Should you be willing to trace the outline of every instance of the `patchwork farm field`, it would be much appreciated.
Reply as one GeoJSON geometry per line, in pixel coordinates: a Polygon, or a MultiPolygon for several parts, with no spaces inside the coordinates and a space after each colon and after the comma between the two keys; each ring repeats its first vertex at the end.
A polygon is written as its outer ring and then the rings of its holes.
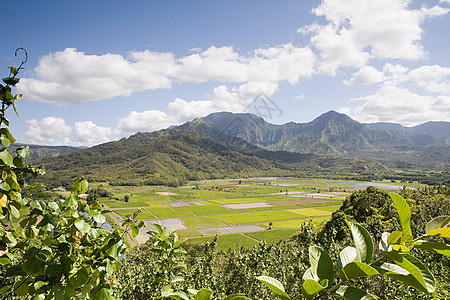
{"type": "MultiPolygon", "coordinates": [[[[223,249],[254,245],[260,241],[273,242],[287,238],[296,232],[303,222],[312,221],[314,225],[318,226],[329,219],[332,213],[338,209],[345,197],[355,190],[364,188],[364,183],[352,181],[328,181],[319,179],[277,178],[256,178],[258,179],[222,180],[191,182],[188,186],[178,187],[160,187],[148,186],[130,187],[102,185],[93,185],[114,193],[112,198],[103,197],[99,199],[113,214],[114,218],[120,221],[139,209],[138,219],[144,220],[146,229],[151,231],[153,223],[159,222],[170,229],[176,230],[179,235],[186,237],[192,242],[211,240],[218,234],[218,247],[223,249]]],[[[144,228],[136,238],[136,243],[144,242],[148,236],[144,228]]],[[[398,183],[382,182],[385,188],[395,191],[399,188],[398,183]]]]}

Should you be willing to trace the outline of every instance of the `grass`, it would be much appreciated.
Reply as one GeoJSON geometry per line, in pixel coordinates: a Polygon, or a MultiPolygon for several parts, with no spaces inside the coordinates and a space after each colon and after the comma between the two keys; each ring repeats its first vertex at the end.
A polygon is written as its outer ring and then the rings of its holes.
{"type": "Polygon", "coordinates": [[[190,228],[186,229],[182,229],[176,230],[176,233],[181,237],[201,237],[202,235],[202,233],[196,229],[190,228]]]}
{"type": "Polygon", "coordinates": [[[287,210],[290,212],[297,213],[301,215],[308,216],[313,216],[311,217],[318,216],[322,216],[331,215],[331,212],[329,211],[313,208],[299,208],[301,209],[297,209],[287,210]]]}
{"type": "MultiPolygon", "coordinates": [[[[217,248],[223,250],[232,249],[236,249],[242,247],[248,248],[255,245],[259,242],[243,234],[233,234],[223,235],[217,236],[217,248]]],[[[216,237],[212,236],[211,237],[193,238],[188,240],[189,243],[212,241],[216,237]]]]}
{"type": "Polygon", "coordinates": [[[267,243],[277,242],[281,240],[288,240],[291,236],[297,232],[297,229],[276,229],[274,230],[270,230],[254,232],[245,233],[245,235],[249,236],[260,241],[264,240],[267,243]]]}
{"type": "Polygon", "coordinates": [[[216,205],[190,205],[192,206],[179,207],[173,208],[176,210],[180,212],[181,213],[192,213],[187,215],[189,215],[193,214],[196,215],[203,215],[218,214],[225,213],[230,210],[226,208],[216,205]]]}
{"type": "Polygon", "coordinates": [[[177,211],[172,208],[168,207],[165,208],[151,207],[147,209],[157,217],[160,218],[178,217],[183,216],[185,216],[192,215],[188,212],[183,213],[178,211],[177,211]]]}
{"type": "Polygon", "coordinates": [[[112,209],[117,208],[126,208],[135,207],[135,208],[148,206],[149,205],[145,202],[130,202],[114,201],[116,202],[112,202],[106,203],[107,206],[112,209]]]}
{"type": "Polygon", "coordinates": [[[320,210],[324,210],[334,212],[338,210],[341,206],[342,205],[336,205],[334,206],[330,206],[320,207],[320,210]]]}
{"type": "Polygon", "coordinates": [[[219,227],[228,226],[227,224],[221,221],[213,219],[209,217],[203,216],[198,216],[194,217],[186,217],[182,218],[182,220],[186,226],[193,228],[204,228],[219,227]]]}
{"type": "Polygon", "coordinates": [[[300,225],[304,222],[308,220],[306,219],[297,219],[293,220],[289,220],[272,222],[272,228],[279,229],[279,228],[296,229],[300,229],[300,225]]]}
{"type": "Polygon", "coordinates": [[[223,221],[233,224],[237,224],[256,223],[270,221],[278,220],[299,218],[299,215],[295,213],[286,211],[281,211],[269,211],[246,213],[239,213],[235,214],[219,215],[211,216],[212,218],[223,221]]]}

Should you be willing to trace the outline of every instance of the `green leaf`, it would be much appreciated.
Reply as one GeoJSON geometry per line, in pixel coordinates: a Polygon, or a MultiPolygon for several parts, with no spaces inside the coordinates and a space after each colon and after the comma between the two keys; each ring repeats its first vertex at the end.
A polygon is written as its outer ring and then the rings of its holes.
{"type": "Polygon", "coordinates": [[[78,202],[78,197],[77,195],[72,193],[64,202],[62,205],[65,207],[74,207],[78,202]]]}
{"type": "Polygon", "coordinates": [[[185,281],[184,277],[180,276],[174,276],[171,281],[171,283],[173,283],[185,281]]]}
{"type": "Polygon", "coordinates": [[[10,259],[4,255],[5,256],[0,257],[0,265],[8,265],[10,263],[10,259]]]}
{"type": "Polygon", "coordinates": [[[373,253],[373,241],[370,235],[365,228],[364,229],[361,225],[346,221],[352,233],[353,238],[355,243],[357,254],[357,258],[359,258],[361,262],[370,263],[372,259],[373,253]]]}
{"type": "Polygon", "coordinates": [[[403,197],[397,194],[393,193],[389,193],[390,196],[395,205],[399,215],[402,229],[404,235],[412,235],[411,227],[410,226],[411,212],[409,207],[407,203],[403,197]]]}
{"type": "Polygon", "coordinates": [[[20,78],[8,77],[4,78],[2,78],[3,82],[8,85],[15,86],[20,80],[20,78]]]}
{"type": "Polygon", "coordinates": [[[25,158],[29,156],[29,148],[27,145],[26,147],[22,146],[23,147],[20,147],[16,149],[16,153],[20,155],[21,157],[25,158]]]}
{"type": "Polygon", "coordinates": [[[401,231],[394,231],[388,236],[387,241],[388,245],[398,244],[403,234],[401,231]]]}
{"type": "Polygon", "coordinates": [[[425,227],[425,233],[428,234],[431,230],[448,227],[448,226],[450,223],[450,216],[440,216],[438,217],[437,217],[428,222],[425,227]]]}
{"type": "Polygon", "coordinates": [[[259,276],[255,278],[264,284],[281,299],[284,300],[289,300],[290,298],[286,292],[285,291],[284,287],[281,282],[271,277],[267,276],[259,276]]]}
{"type": "Polygon", "coordinates": [[[104,284],[101,284],[96,286],[90,291],[89,296],[90,294],[90,299],[95,300],[105,300],[109,299],[110,295],[110,289],[108,285],[104,284]]]}
{"type": "Polygon", "coordinates": [[[15,167],[13,162],[13,158],[10,154],[8,150],[9,149],[4,149],[0,150],[0,160],[6,165],[13,168],[14,167],[15,167]]]}
{"type": "Polygon", "coordinates": [[[178,300],[189,300],[189,298],[184,292],[178,291],[173,291],[173,289],[168,285],[164,287],[163,288],[161,291],[161,295],[162,297],[166,297],[178,300]]]}
{"type": "Polygon", "coordinates": [[[324,250],[317,246],[309,246],[309,258],[312,270],[317,276],[320,280],[327,279],[329,283],[333,283],[334,277],[334,270],[333,263],[328,253],[324,251],[324,250]]]}
{"type": "Polygon", "coordinates": [[[362,290],[354,287],[345,286],[341,286],[335,291],[334,295],[341,298],[351,300],[373,300],[377,299],[377,297],[362,290]]]}
{"type": "Polygon", "coordinates": [[[209,289],[203,288],[202,287],[195,295],[195,296],[194,300],[209,300],[211,297],[213,293],[213,291],[209,289]]]}
{"type": "Polygon", "coordinates": [[[348,264],[340,271],[339,276],[343,281],[347,281],[356,278],[363,277],[367,277],[377,275],[380,273],[377,270],[370,266],[364,263],[360,262],[352,262],[348,264]]]}
{"type": "Polygon", "coordinates": [[[88,186],[88,181],[86,179],[82,178],[79,178],[75,181],[73,191],[78,194],[83,193],[87,190],[88,186]]]}
{"type": "Polygon", "coordinates": [[[89,278],[89,274],[87,270],[87,268],[81,268],[75,275],[70,278],[70,282],[77,288],[82,286],[83,284],[87,282],[89,278]]]}
{"type": "MultiPolygon", "coordinates": [[[[434,292],[436,285],[434,277],[426,267],[422,263],[412,256],[408,254],[403,253],[391,252],[383,252],[383,256],[392,261],[407,272],[399,272],[399,270],[392,270],[392,272],[385,272],[385,275],[401,281],[422,291],[428,293],[434,292]]],[[[384,268],[386,269],[386,265],[384,268]]]]}
{"type": "Polygon", "coordinates": [[[446,238],[450,238],[450,228],[437,228],[439,229],[434,229],[429,232],[428,235],[431,236],[436,236],[446,238]]]}
{"type": "MultiPolygon", "coordinates": [[[[14,137],[13,137],[8,128],[1,128],[0,131],[0,135],[1,137],[6,139],[7,140],[8,146],[3,143],[5,146],[6,147],[10,146],[9,145],[9,144],[17,142],[16,141],[14,137]]],[[[3,138],[2,141],[3,142],[3,138]]]]}
{"type": "Polygon", "coordinates": [[[337,266],[339,271],[343,268],[349,263],[357,260],[357,252],[356,248],[352,247],[346,247],[340,252],[339,257],[337,262],[337,266]]]}
{"type": "Polygon", "coordinates": [[[305,298],[309,300],[314,298],[314,296],[325,288],[316,281],[314,280],[308,279],[304,281],[302,287],[302,293],[305,298]]]}
{"type": "Polygon", "coordinates": [[[74,223],[75,226],[80,232],[85,233],[89,232],[89,231],[91,228],[90,224],[85,221],[82,219],[77,219],[74,223]]]}
{"type": "Polygon", "coordinates": [[[434,251],[438,253],[446,256],[450,256],[450,245],[444,244],[446,243],[435,242],[431,242],[420,240],[413,243],[413,245],[417,248],[434,251]]]}

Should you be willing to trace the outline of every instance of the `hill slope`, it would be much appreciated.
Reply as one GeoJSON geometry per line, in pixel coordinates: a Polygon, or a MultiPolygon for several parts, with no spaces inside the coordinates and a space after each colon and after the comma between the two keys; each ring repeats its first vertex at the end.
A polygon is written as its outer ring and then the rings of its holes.
{"type": "MultiPolygon", "coordinates": [[[[239,139],[233,142],[232,146],[217,142],[196,132],[178,129],[172,129],[149,133],[139,133],[122,140],[103,144],[84,150],[41,161],[47,172],[46,181],[58,185],[71,183],[77,177],[83,175],[91,180],[106,181],[119,185],[162,184],[176,185],[192,180],[232,177],[294,175],[307,170],[333,170],[337,169],[350,172],[372,172],[376,170],[386,170],[383,166],[372,161],[347,158],[326,158],[310,154],[289,153],[264,150],[239,139]]],[[[211,134],[217,131],[204,123],[199,127],[211,134]]]]}

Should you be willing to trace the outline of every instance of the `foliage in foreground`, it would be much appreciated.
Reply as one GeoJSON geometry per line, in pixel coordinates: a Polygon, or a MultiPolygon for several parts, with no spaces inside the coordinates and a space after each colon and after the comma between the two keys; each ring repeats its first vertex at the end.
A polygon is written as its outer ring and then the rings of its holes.
{"type": "Polygon", "coordinates": [[[108,211],[102,210],[98,201],[86,201],[77,196],[86,191],[88,184],[85,179],[78,179],[69,197],[62,199],[44,194],[42,186],[34,187],[25,184],[25,178],[30,175],[36,176],[45,172],[43,169],[27,165],[23,161],[29,154],[28,147],[15,148],[15,153],[11,153],[8,147],[16,141],[8,129],[9,122],[6,118],[7,109],[11,107],[15,108],[15,103],[22,95],[13,95],[11,90],[19,81],[18,74],[26,60],[18,68],[9,67],[10,75],[2,80],[6,85],[0,84],[0,99],[2,103],[0,114],[0,140],[4,147],[0,151],[0,298],[5,299],[19,298],[46,299],[70,299],[76,297],[95,299],[110,299],[111,286],[115,279],[115,275],[120,267],[119,257],[127,250],[125,240],[127,231],[122,228],[130,228],[135,235],[140,227],[130,219],[126,220],[120,229],[105,230],[106,219],[105,215],[108,211]]]}

